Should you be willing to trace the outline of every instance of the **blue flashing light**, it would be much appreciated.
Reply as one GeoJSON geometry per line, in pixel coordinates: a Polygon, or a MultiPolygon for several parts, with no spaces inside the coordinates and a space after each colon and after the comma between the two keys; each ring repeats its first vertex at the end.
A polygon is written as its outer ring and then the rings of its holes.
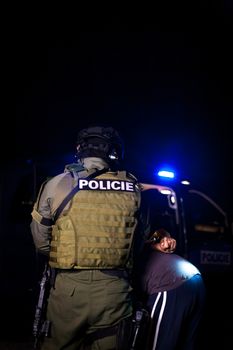
{"type": "Polygon", "coordinates": [[[167,178],[173,179],[175,176],[174,172],[166,170],[162,170],[158,172],[158,176],[162,177],[167,178]]]}

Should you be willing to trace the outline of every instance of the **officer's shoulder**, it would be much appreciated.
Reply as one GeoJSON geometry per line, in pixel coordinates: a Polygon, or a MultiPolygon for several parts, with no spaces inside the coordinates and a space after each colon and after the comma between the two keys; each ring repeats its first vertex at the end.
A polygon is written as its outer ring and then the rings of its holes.
{"type": "Polygon", "coordinates": [[[77,174],[80,172],[84,171],[84,170],[83,166],[76,163],[73,163],[65,165],[64,170],[63,172],[54,176],[50,177],[49,176],[45,182],[48,184],[56,184],[63,180],[64,179],[70,178],[71,179],[75,177],[75,174],[77,174]]]}
{"type": "Polygon", "coordinates": [[[64,170],[63,172],[47,179],[47,182],[56,182],[66,177],[74,177],[75,172],[76,174],[84,170],[83,166],[76,163],[73,163],[65,165],[64,170]]]}
{"type": "Polygon", "coordinates": [[[77,173],[83,171],[84,171],[84,167],[81,164],[77,163],[72,163],[65,165],[64,172],[67,173],[67,172],[70,173],[77,173]]]}
{"type": "Polygon", "coordinates": [[[45,179],[42,185],[47,187],[48,186],[49,186],[60,181],[60,179],[61,179],[66,175],[63,173],[53,176],[50,176],[45,179]]]}

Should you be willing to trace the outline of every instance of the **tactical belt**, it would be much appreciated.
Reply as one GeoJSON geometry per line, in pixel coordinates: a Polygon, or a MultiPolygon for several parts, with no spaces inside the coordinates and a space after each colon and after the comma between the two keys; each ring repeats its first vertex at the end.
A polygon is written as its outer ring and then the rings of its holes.
{"type": "Polygon", "coordinates": [[[83,271],[100,271],[108,275],[115,276],[120,277],[118,278],[123,278],[128,279],[128,274],[127,270],[109,269],[56,269],[56,273],[79,273],[83,271]]]}

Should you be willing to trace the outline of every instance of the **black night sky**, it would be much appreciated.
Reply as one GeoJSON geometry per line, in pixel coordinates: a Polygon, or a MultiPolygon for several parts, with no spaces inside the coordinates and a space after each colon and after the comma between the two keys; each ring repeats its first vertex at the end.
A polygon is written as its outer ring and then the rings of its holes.
{"type": "Polygon", "coordinates": [[[40,9],[32,9],[28,14],[25,8],[16,9],[8,25],[8,35],[4,44],[4,100],[6,107],[1,117],[7,128],[2,137],[8,135],[7,141],[2,142],[2,157],[5,165],[9,162],[50,162],[55,174],[54,160],[60,165],[59,172],[63,170],[63,163],[74,159],[77,130],[92,124],[108,124],[117,128],[125,142],[125,165],[143,179],[149,178],[162,163],[170,164],[177,172],[179,177],[187,177],[197,187],[206,191],[227,210],[232,210],[230,194],[232,190],[232,155],[233,69],[232,39],[233,29],[233,9],[231,1],[209,3],[204,1],[194,5],[178,6],[151,9],[139,8],[106,12],[92,8],[91,12],[78,10],[76,14],[51,12],[47,13],[40,9]]]}
{"type": "Polygon", "coordinates": [[[2,147],[5,162],[14,160],[40,162],[56,159],[61,165],[61,170],[68,154],[73,158],[77,133],[79,129],[92,124],[108,124],[117,128],[125,141],[125,162],[128,168],[145,178],[164,162],[174,167],[180,177],[187,177],[197,186],[205,189],[224,206],[231,207],[229,187],[232,176],[232,121],[233,103],[232,99],[233,57],[232,51],[233,13],[231,1],[219,2],[215,1],[211,5],[204,2],[184,8],[172,7],[168,14],[164,8],[161,17],[158,8],[153,11],[136,9],[118,14],[112,10],[108,15],[93,9],[91,13],[78,11],[76,19],[54,14],[43,15],[38,11],[32,11],[31,16],[21,9],[19,15],[15,12],[4,53],[6,83],[4,89],[9,99],[6,110],[3,114],[9,136],[7,144],[13,151],[6,151],[6,147],[2,147]]]}
{"type": "MultiPolygon", "coordinates": [[[[1,289],[4,324],[3,335],[8,332],[12,338],[12,313],[21,307],[26,320],[32,317],[28,294],[35,279],[35,255],[29,226],[31,208],[40,184],[46,177],[62,172],[65,164],[74,161],[77,131],[90,125],[110,125],[116,128],[124,139],[125,147],[124,165],[142,181],[153,181],[153,172],[163,164],[168,164],[176,170],[178,178],[188,178],[196,189],[202,190],[211,196],[229,215],[233,222],[232,194],[233,190],[233,139],[232,135],[233,97],[233,4],[231,0],[215,1],[190,2],[184,5],[178,2],[155,4],[151,8],[139,3],[128,4],[127,8],[111,2],[101,7],[100,3],[91,4],[84,10],[78,3],[75,8],[61,7],[47,8],[40,4],[12,4],[12,8],[2,13],[3,25],[1,46],[2,100],[1,127],[0,222],[1,226],[0,271],[4,282],[1,289]]],[[[25,322],[25,333],[31,334],[31,324],[25,322]]],[[[14,320],[21,322],[21,309],[14,320]]],[[[215,321],[215,306],[213,312],[215,321]]]]}

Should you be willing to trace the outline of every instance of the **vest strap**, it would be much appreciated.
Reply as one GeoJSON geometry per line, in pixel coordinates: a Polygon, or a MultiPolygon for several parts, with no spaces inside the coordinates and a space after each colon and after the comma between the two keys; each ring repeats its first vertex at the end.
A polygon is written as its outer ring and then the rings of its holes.
{"type": "MultiPolygon", "coordinates": [[[[67,204],[72,198],[79,190],[79,186],[77,184],[77,186],[73,188],[71,192],[64,198],[60,205],[57,209],[53,219],[54,223],[55,223],[58,218],[63,210],[67,204]]],[[[86,177],[86,179],[91,179],[104,173],[108,171],[108,169],[104,168],[103,169],[95,171],[95,172],[86,177]]]]}

